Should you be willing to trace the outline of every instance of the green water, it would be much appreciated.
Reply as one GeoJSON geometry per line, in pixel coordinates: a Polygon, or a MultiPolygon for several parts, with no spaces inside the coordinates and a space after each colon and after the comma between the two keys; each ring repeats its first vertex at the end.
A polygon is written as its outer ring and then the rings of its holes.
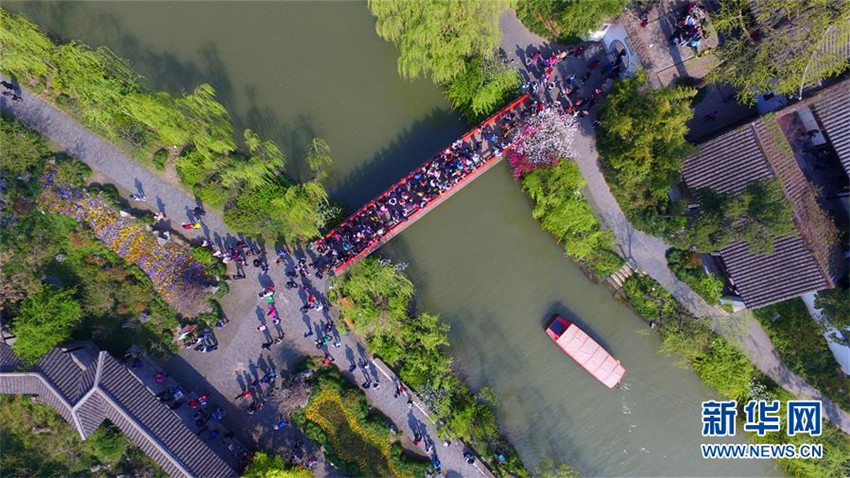
{"type": "MultiPolygon", "coordinates": [[[[771,462],[707,462],[699,458],[700,402],[715,397],[696,377],[658,354],[659,342],[639,318],[614,300],[606,288],[590,283],[530,216],[530,206],[503,164],[493,169],[387,245],[381,253],[411,264],[408,271],[418,286],[420,308],[441,313],[451,325],[452,351],[458,367],[474,385],[492,384],[502,401],[498,412],[508,435],[530,466],[543,457],[574,463],[584,475],[747,476],[778,474],[771,462]],[[567,357],[543,334],[544,321],[556,312],[576,320],[622,361],[628,372],[621,390],[608,390],[567,357]]],[[[217,89],[240,128],[249,127],[278,142],[290,159],[292,175],[303,175],[302,150],[313,135],[327,139],[335,153],[330,192],[353,210],[447,144],[466,128],[433,85],[425,81],[409,83],[397,78],[395,49],[375,36],[373,20],[362,3],[209,2],[3,3],[22,12],[63,38],[74,38],[93,46],[106,46],[132,62],[154,88],[177,92],[207,81],[217,89]]]]}

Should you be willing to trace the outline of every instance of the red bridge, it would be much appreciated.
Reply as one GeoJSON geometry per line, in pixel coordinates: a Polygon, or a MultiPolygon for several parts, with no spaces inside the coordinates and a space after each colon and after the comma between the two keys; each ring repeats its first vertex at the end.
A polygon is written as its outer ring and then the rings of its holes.
{"type": "Polygon", "coordinates": [[[514,145],[511,141],[511,133],[517,119],[530,113],[534,101],[527,94],[518,98],[473,129],[387,190],[378,197],[361,208],[317,242],[317,251],[332,260],[334,271],[338,274],[359,259],[370,254],[499,162],[514,145]]]}

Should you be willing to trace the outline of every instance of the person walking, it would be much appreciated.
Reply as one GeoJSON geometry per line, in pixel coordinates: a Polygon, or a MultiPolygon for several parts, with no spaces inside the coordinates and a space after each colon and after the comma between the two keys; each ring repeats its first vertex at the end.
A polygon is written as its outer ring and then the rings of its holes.
{"type": "Polygon", "coordinates": [[[130,199],[140,202],[146,202],[146,198],[144,194],[138,193],[134,193],[130,195],[130,199]]]}

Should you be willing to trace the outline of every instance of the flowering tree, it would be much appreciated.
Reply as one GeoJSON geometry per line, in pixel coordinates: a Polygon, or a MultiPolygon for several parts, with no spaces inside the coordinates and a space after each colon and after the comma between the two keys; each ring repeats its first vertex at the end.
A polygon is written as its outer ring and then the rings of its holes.
{"type": "Polygon", "coordinates": [[[515,178],[519,178],[530,171],[557,163],[560,158],[572,157],[572,143],[576,127],[576,123],[573,118],[553,107],[548,107],[539,112],[521,120],[510,136],[514,147],[508,154],[508,159],[513,169],[515,178]]]}
{"type": "Polygon", "coordinates": [[[190,250],[173,243],[159,244],[155,235],[132,217],[125,217],[99,197],[93,197],[83,190],[66,184],[54,184],[55,169],[49,168],[43,179],[43,190],[37,201],[40,206],[49,212],[67,215],[91,227],[96,237],[126,261],[136,265],[151,279],[154,289],[183,316],[193,316],[205,309],[203,303],[205,287],[210,283],[210,278],[203,265],[194,258],[190,250]]]}

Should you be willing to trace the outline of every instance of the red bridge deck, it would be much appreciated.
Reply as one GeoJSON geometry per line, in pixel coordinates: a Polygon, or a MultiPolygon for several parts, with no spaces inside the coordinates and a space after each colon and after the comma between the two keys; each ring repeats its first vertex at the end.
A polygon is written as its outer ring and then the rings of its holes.
{"type": "MultiPolygon", "coordinates": [[[[480,159],[473,168],[450,187],[429,200],[424,206],[410,206],[414,209],[406,214],[397,221],[389,221],[392,225],[388,230],[369,241],[357,251],[357,245],[345,240],[344,230],[349,229],[360,219],[375,216],[375,205],[390,196],[409,181],[414,181],[414,177],[427,166],[431,164],[430,160],[382,193],[379,197],[363,206],[318,242],[319,246],[329,247],[337,251],[334,271],[338,274],[358,260],[370,254],[445,201],[458,191],[498,163],[514,146],[499,128],[502,122],[506,122],[529,109],[533,103],[529,95],[525,94],[512,102],[460,138],[463,145],[452,144],[478,151],[480,159]],[[476,143],[480,148],[475,148],[476,143]]],[[[454,148],[450,147],[443,151],[448,152],[454,148]]]]}

